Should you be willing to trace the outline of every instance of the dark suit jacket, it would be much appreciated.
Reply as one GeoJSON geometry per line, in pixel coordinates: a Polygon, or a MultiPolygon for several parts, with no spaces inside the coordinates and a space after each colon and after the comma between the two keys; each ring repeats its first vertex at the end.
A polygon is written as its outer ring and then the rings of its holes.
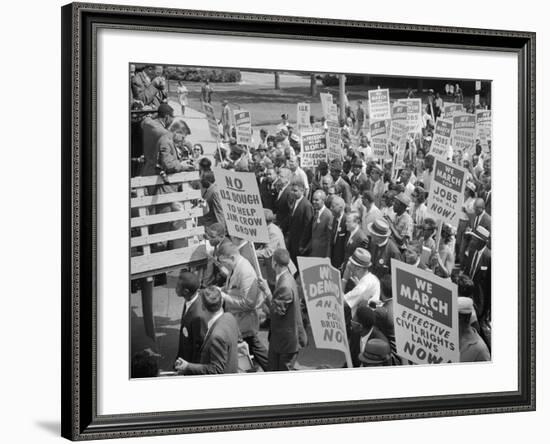
{"type": "MultiPolygon", "coordinates": [[[[484,313],[490,307],[491,289],[491,252],[489,248],[485,247],[474,272],[472,278],[474,285],[474,302],[479,316],[484,313]]],[[[465,253],[464,267],[463,271],[470,276],[470,268],[476,251],[470,248],[465,253]]]]}
{"type": "MultiPolygon", "coordinates": [[[[171,174],[184,171],[184,169],[173,141],[172,133],[167,132],[160,137],[157,143],[156,151],[157,153],[157,164],[160,170],[164,171],[167,174],[171,174]]],[[[180,184],[173,184],[165,183],[157,186],[155,190],[155,194],[164,194],[177,192],[180,184]]],[[[157,174],[157,171],[151,174],[157,174]]]]}
{"type": "Polygon", "coordinates": [[[291,353],[296,353],[301,347],[306,345],[307,339],[301,314],[299,293],[296,282],[288,271],[283,273],[276,282],[270,309],[271,322],[270,327],[269,345],[270,351],[280,354],[291,353]]]}
{"type": "Polygon", "coordinates": [[[346,227],[345,221],[345,217],[342,217],[339,229],[338,226],[338,221],[336,217],[333,220],[333,227],[331,235],[331,252],[330,256],[331,260],[331,263],[334,267],[339,269],[343,263],[345,259],[345,251],[347,234],[348,234],[346,227]]]}
{"type": "Polygon", "coordinates": [[[190,363],[184,373],[187,375],[220,374],[237,373],[238,367],[238,350],[237,352],[239,333],[239,328],[235,319],[231,313],[223,313],[221,317],[216,320],[206,335],[200,354],[200,358],[199,363],[190,363]]]}
{"type": "Polygon", "coordinates": [[[329,257],[330,253],[331,237],[333,233],[333,221],[334,217],[331,211],[326,206],[319,218],[319,222],[317,222],[317,217],[314,216],[312,224],[312,232],[309,251],[310,251],[309,256],[314,257],[329,257]]]}
{"type": "Polygon", "coordinates": [[[355,249],[359,248],[363,248],[368,249],[369,241],[367,235],[359,227],[359,230],[355,232],[351,238],[351,243],[350,240],[350,235],[349,231],[346,237],[345,250],[345,256],[344,263],[354,254],[355,249]]]}
{"type": "Polygon", "coordinates": [[[141,176],[148,176],[157,175],[159,172],[156,167],[159,155],[158,146],[159,139],[163,136],[170,133],[168,131],[158,119],[154,119],[147,117],[142,121],[143,137],[143,151],[145,159],[141,172],[141,176]]]}
{"type": "Polygon", "coordinates": [[[275,201],[274,208],[276,216],[276,224],[280,227],[284,234],[288,231],[289,221],[291,208],[291,204],[293,199],[290,192],[290,187],[288,186],[282,193],[280,197],[275,196],[275,201]]]}
{"type": "Polygon", "coordinates": [[[204,192],[203,197],[204,201],[206,201],[208,205],[208,212],[203,216],[199,218],[199,225],[202,225],[206,227],[216,222],[219,222],[225,225],[225,221],[223,213],[219,191],[215,183],[209,186],[204,192]]]}
{"type": "Polygon", "coordinates": [[[263,181],[258,181],[259,190],[262,203],[263,207],[269,209],[274,210],[276,196],[273,189],[271,182],[264,178],[263,177],[263,181]]]}
{"type": "Polygon", "coordinates": [[[314,211],[312,206],[305,196],[304,196],[292,214],[292,207],[290,216],[288,232],[286,237],[287,243],[287,248],[293,260],[299,255],[307,256],[310,253],[306,250],[310,244],[312,232],[313,213],[314,211]]]}
{"type": "MultiPolygon", "coordinates": [[[[479,222],[479,226],[481,226],[491,232],[491,216],[485,211],[481,217],[481,218],[479,222]]],[[[476,214],[474,216],[471,220],[471,229],[474,230],[475,228],[475,222],[477,218],[476,214]]]]}
{"type": "Polygon", "coordinates": [[[151,81],[143,71],[141,71],[134,76],[131,81],[132,93],[134,99],[142,101],[146,105],[151,105],[155,100],[158,91],[156,87],[152,85],[151,81]]]}
{"type": "Polygon", "coordinates": [[[334,185],[336,190],[336,193],[340,195],[344,200],[346,204],[350,204],[352,199],[351,188],[344,178],[345,177],[340,177],[335,183],[334,185]]]}
{"type": "Polygon", "coordinates": [[[181,324],[180,323],[178,352],[177,357],[180,357],[189,362],[199,363],[200,355],[200,350],[203,344],[203,341],[207,331],[207,313],[203,306],[200,295],[197,300],[193,303],[189,309],[182,311],[181,324]]]}

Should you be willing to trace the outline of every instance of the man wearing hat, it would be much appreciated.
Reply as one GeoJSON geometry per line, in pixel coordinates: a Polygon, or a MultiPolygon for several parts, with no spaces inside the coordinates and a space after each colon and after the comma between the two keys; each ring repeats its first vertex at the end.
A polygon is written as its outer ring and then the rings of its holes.
{"type": "Polygon", "coordinates": [[[362,361],[359,357],[365,353],[369,341],[376,340],[386,344],[387,346],[387,352],[384,354],[391,358],[391,350],[388,339],[385,336],[375,325],[376,317],[375,311],[369,306],[368,302],[363,301],[358,304],[355,314],[351,323],[351,330],[349,334],[349,342],[352,361],[354,367],[358,367],[362,366],[362,361]]]}
{"type": "Polygon", "coordinates": [[[471,325],[471,318],[474,312],[474,304],[471,298],[458,296],[459,340],[460,362],[475,362],[490,361],[491,359],[490,353],[487,346],[477,332],[471,325]]]}
{"type": "Polygon", "coordinates": [[[333,159],[330,164],[330,174],[334,181],[334,185],[336,189],[336,193],[341,196],[346,204],[350,204],[352,198],[351,189],[349,185],[343,178],[341,174],[343,169],[342,162],[338,159],[333,159]]]}
{"type": "Polygon", "coordinates": [[[362,301],[369,302],[376,304],[380,303],[380,283],[377,277],[368,271],[371,266],[371,254],[364,248],[357,248],[348,261],[344,272],[342,281],[344,290],[344,300],[351,310],[351,315],[354,316],[358,306],[362,301]]]}
{"type": "Polygon", "coordinates": [[[385,185],[383,179],[383,170],[378,163],[374,163],[372,166],[370,178],[371,178],[371,190],[374,196],[374,200],[375,204],[378,208],[381,208],[382,200],[384,194],[386,190],[385,185]]]}
{"type": "Polygon", "coordinates": [[[351,184],[355,184],[359,190],[366,190],[370,189],[370,181],[366,174],[362,172],[363,164],[360,158],[356,158],[352,163],[352,167],[350,181],[351,184]]]}
{"type": "Polygon", "coordinates": [[[230,138],[231,134],[232,111],[227,100],[222,100],[222,107],[221,122],[223,129],[223,136],[224,140],[228,140],[230,138]]]}
{"type": "Polygon", "coordinates": [[[395,196],[393,206],[395,217],[392,221],[388,216],[386,219],[392,232],[392,235],[398,245],[402,247],[406,247],[408,241],[412,239],[413,231],[413,221],[407,210],[411,203],[410,199],[403,191],[395,196]]]}
{"type": "Polygon", "coordinates": [[[367,228],[371,239],[369,246],[369,250],[372,258],[372,271],[379,279],[386,274],[390,274],[391,270],[391,258],[401,260],[401,254],[395,242],[391,237],[391,230],[388,222],[384,219],[380,218],[369,224],[367,228]]]}
{"type": "Polygon", "coordinates": [[[474,299],[477,315],[480,325],[487,322],[490,316],[491,300],[491,251],[487,246],[490,236],[490,232],[482,226],[478,226],[477,228],[467,234],[471,237],[468,250],[465,253],[465,258],[462,271],[470,277],[474,283],[474,299]]]}
{"type": "Polygon", "coordinates": [[[368,340],[363,351],[358,358],[361,363],[360,367],[391,366],[391,360],[390,345],[382,339],[378,338],[374,338],[368,340]]]}

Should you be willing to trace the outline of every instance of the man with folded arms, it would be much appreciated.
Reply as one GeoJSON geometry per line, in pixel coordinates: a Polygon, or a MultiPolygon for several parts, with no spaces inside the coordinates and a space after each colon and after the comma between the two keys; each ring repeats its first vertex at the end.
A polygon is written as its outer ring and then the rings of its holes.
{"type": "Polygon", "coordinates": [[[192,363],[182,358],[178,358],[175,364],[175,368],[179,374],[188,375],[222,374],[237,373],[238,369],[238,351],[239,329],[236,321],[232,314],[224,312],[222,306],[222,296],[220,290],[215,287],[209,287],[201,291],[202,302],[208,316],[207,325],[208,329],[206,333],[203,345],[200,351],[199,363],[192,363]]]}

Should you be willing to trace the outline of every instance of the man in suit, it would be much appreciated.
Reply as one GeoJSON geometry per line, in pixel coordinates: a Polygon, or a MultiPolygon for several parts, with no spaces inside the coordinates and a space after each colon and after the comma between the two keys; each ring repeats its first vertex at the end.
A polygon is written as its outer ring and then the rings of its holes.
{"type": "Polygon", "coordinates": [[[353,162],[352,167],[352,174],[350,180],[351,184],[356,184],[357,188],[361,191],[370,189],[370,181],[366,174],[362,172],[363,163],[360,158],[356,158],[353,162]]]}
{"type": "Polygon", "coordinates": [[[180,357],[176,362],[175,367],[179,374],[190,375],[223,374],[237,373],[238,369],[238,350],[239,331],[237,323],[234,317],[229,313],[224,313],[222,306],[222,298],[220,290],[215,287],[209,287],[201,291],[202,302],[208,314],[207,325],[208,329],[205,336],[203,345],[200,351],[199,363],[192,363],[180,357]]]}
{"type": "Polygon", "coordinates": [[[308,246],[310,245],[312,231],[313,213],[313,208],[311,204],[305,196],[305,185],[301,180],[297,179],[290,183],[293,200],[293,204],[290,215],[289,226],[286,236],[286,244],[292,260],[295,264],[297,255],[306,256],[309,254],[308,246]]]}
{"type": "Polygon", "coordinates": [[[369,250],[371,254],[372,264],[372,273],[374,274],[380,279],[386,274],[391,274],[391,259],[403,260],[400,251],[395,242],[391,237],[391,230],[388,223],[384,218],[379,218],[367,226],[370,238],[369,246],[369,250]]]}
{"type": "Polygon", "coordinates": [[[290,215],[291,205],[293,202],[293,198],[289,188],[291,172],[288,168],[281,168],[279,171],[277,180],[275,183],[277,193],[274,206],[276,217],[276,222],[283,232],[286,233],[288,229],[290,215]]]}
{"type": "Polygon", "coordinates": [[[344,218],[345,200],[338,196],[334,196],[331,205],[331,211],[333,215],[333,227],[331,235],[331,247],[330,252],[331,264],[336,268],[340,269],[345,259],[345,251],[347,232],[344,218]]]}
{"type": "Polygon", "coordinates": [[[268,371],[284,371],[293,370],[299,349],[307,344],[307,336],[303,324],[300,306],[300,300],[296,282],[288,269],[290,258],[288,251],[284,249],[278,249],[273,253],[272,264],[276,274],[275,288],[272,294],[265,282],[261,282],[260,286],[267,296],[267,302],[270,308],[271,321],[270,326],[268,358],[268,371]]]}
{"type": "Polygon", "coordinates": [[[474,301],[478,318],[480,325],[487,323],[490,317],[491,301],[491,251],[487,246],[490,236],[490,232],[479,224],[473,231],[469,232],[471,238],[468,249],[465,254],[465,259],[463,267],[463,272],[471,278],[474,284],[474,301]]]}
{"type": "Polygon", "coordinates": [[[174,109],[166,104],[161,104],[157,111],[157,118],[146,117],[142,122],[143,136],[143,148],[145,160],[141,172],[141,176],[150,176],[158,174],[157,164],[159,159],[158,142],[161,137],[169,133],[168,129],[173,121],[174,109]]]}
{"type": "Polygon", "coordinates": [[[332,213],[325,205],[326,195],[324,191],[319,189],[313,193],[313,201],[312,203],[314,211],[312,226],[312,231],[310,243],[308,247],[310,257],[329,257],[332,231],[332,226],[334,217],[332,213]]]}
{"type": "Polygon", "coordinates": [[[382,213],[379,208],[375,205],[374,200],[374,196],[373,192],[369,190],[365,190],[362,195],[362,201],[363,207],[361,223],[361,228],[364,233],[368,235],[369,234],[367,229],[368,225],[378,219],[383,217],[382,213]]]}
{"type": "Polygon", "coordinates": [[[208,226],[214,223],[219,222],[225,225],[225,221],[223,213],[219,191],[215,182],[215,177],[213,171],[205,171],[201,176],[200,180],[203,191],[202,197],[208,206],[204,210],[206,214],[199,218],[199,225],[208,226]]]}
{"type": "Polygon", "coordinates": [[[360,224],[361,221],[359,213],[354,212],[348,213],[345,217],[346,229],[348,233],[346,238],[345,247],[345,252],[344,265],[353,254],[357,248],[362,248],[367,249],[369,243],[368,238],[362,230],[361,231],[360,224]]]}
{"type": "Polygon", "coordinates": [[[264,303],[260,298],[257,275],[251,263],[240,254],[238,247],[231,243],[224,243],[219,250],[219,262],[230,271],[222,293],[226,312],[232,313],[237,321],[242,338],[249,346],[250,353],[254,355],[256,361],[265,371],[267,367],[267,349],[258,337],[259,325],[258,308],[264,303]]]}
{"type": "Polygon", "coordinates": [[[211,248],[208,248],[208,255],[206,269],[203,275],[202,282],[202,286],[205,287],[212,285],[223,286],[229,273],[229,270],[222,266],[219,260],[219,251],[222,244],[227,243],[231,243],[231,239],[227,237],[225,227],[222,223],[217,222],[205,227],[205,236],[211,248]]]}
{"type": "Polygon", "coordinates": [[[165,94],[164,92],[166,85],[165,80],[161,77],[162,71],[156,71],[155,65],[147,65],[131,79],[132,93],[134,100],[139,100],[145,105],[156,107],[159,103],[159,96],[164,98],[165,94]]]}
{"type": "Polygon", "coordinates": [[[334,181],[334,185],[336,189],[336,193],[343,198],[346,204],[350,204],[352,196],[351,191],[350,185],[346,182],[342,176],[342,170],[343,168],[341,160],[335,159],[330,163],[330,174],[334,181]]]}
{"type": "Polygon", "coordinates": [[[473,231],[479,226],[483,227],[490,232],[491,230],[491,217],[485,210],[485,201],[481,198],[477,198],[474,203],[474,210],[475,216],[472,221],[471,230],[473,231]]]}
{"type": "Polygon", "coordinates": [[[179,340],[178,351],[176,359],[181,358],[189,362],[198,363],[200,359],[200,352],[207,329],[207,324],[209,317],[203,306],[199,293],[200,282],[197,275],[188,271],[181,270],[176,287],[176,294],[185,299],[181,318],[179,340]]]}

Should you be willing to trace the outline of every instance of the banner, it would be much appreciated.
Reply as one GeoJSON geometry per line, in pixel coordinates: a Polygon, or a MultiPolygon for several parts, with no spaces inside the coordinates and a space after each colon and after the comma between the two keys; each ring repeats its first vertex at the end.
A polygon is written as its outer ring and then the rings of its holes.
{"type": "Polygon", "coordinates": [[[299,271],[308,314],[316,348],[322,348],[342,351],[345,355],[348,368],[353,368],[346,330],[344,312],[344,303],[340,272],[330,264],[330,258],[304,257],[297,257],[299,271]]]}
{"type": "Polygon", "coordinates": [[[269,242],[269,236],[262,203],[255,175],[254,173],[237,172],[219,168],[213,168],[216,183],[219,189],[221,205],[225,219],[228,234],[248,241],[260,243],[265,243],[269,242]]]}
{"type": "Polygon", "coordinates": [[[462,154],[466,153],[473,154],[475,153],[475,147],[476,115],[464,113],[453,116],[452,146],[454,153],[462,154]]]}
{"type": "Polygon", "coordinates": [[[219,137],[219,131],[217,122],[215,117],[214,110],[213,106],[209,103],[203,102],[203,108],[206,115],[210,133],[212,137],[217,141],[219,137]]]}
{"type": "Polygon", "coordinates": [[[327,161],[327,141],[324,131],[313,132],[303,133],[301,136],[301,167],[304,168],[316,167],[320,161],[327,161]]]}
{"type": "Polygon", "coordinates": [[[342,159],[342,147],[341,140],[340,127],[338,123],[334,121],[328,120],[327,122],[328,130],[326,134],[326,141],[327,149],[328,163],[334,159],[342,159]]]}
{"type": "Polygon", "coordinates": [[[458,322],[457,285],[448,280],[439,277],[434,274],[397,260],[391,259],[393,302],[393,313],[397,354],[404,359],[420,365],[459,362],[460,356],[458,322]]]}
{"type": "Polygon", "coordinates": [[[390,98],[389,89],[377,89],[368,91],[369,109],[369,117],[371,121],[384,120],[392,119],[391,115],[390,98]]]}
{"type": "Polygon", "coordinates": [[[311,113],[310,110],[310,103],[297,103],[297,128],[299,133],[309,131],[311,131],[310,118],[311,113]]]}
{"type": "Polygon", "coordinates": [[[434,162],[433,175],[430,185],[429,192],[426,204],[429,212],[438,219],[457,227],[464,199],[464,191],[467,172],[466,170],[454,164],[441,159],[435,158],[434,162]]]}
{"type": "Polygon", "coordinates": [[[391,120],[390,133],[388,142],[393,145],[395,151],[405,151],[407,138],[407,133],[408,127],[406,123],[402,121],[395,121],[391,120]]]}
{"type": "Polygon", "coordinates": [[[234,110],[235,123],[236,127],[236,134],[237,144],[240,144],[248,146],[252,146],[252,133],[251,116],[249,111],[241,110],[234,110]]]}
{"type": "Polygon", "coordinates": [[[329,105],[333,103],[333,98],[331,94],[329,93],[320,93],[320,98],[322,107],[323,115],[327,120],[329,116],[329,105]]]}
{"type": "Polygon", "coordinates": [[[422,104],[421,99],[400,99],[397,103],[403,104],[407,106],[407,117],[406,119],[408,127],[408,134],[417,133],[421,133],[423,125],[422,112],[422,104]]]}
{"type": "Polygon", "coordinates": [[[483,150],[483,152],[488,153],[490,152],[489,145],[489,140],[492,140],[492,117],[491,110],[476,110],[476,139],[478,139],[483,150]]]}
{"type": "Polygon", "coordinates": [[[387,132],[386,121],[382,120],[381,121],[373,122],[370,125],[371,138],[372,144],[372,148],[373,156],[375,160],[382,160],[386,159],[387,155],[387,145],[388,139],[387,132]]]}
{"type": "Polygon", "coordinates": [[[449,102],[444,102],[443,107],[442,118],[446,119],[450,119],[454,117],[456,115],[464,113],[464,108],[462,104],[449,102]]]}
{"type": "Polygon", "coordinates": [[[451,145],[451,138],[453,126],[453,122],[448,120],[442,119],[441,118],[436,121],[434,133],[432,142],[430,150],[430,154],[432,154],[437,158],[444,160],[448,159],[449,146],[451,145]]]}

